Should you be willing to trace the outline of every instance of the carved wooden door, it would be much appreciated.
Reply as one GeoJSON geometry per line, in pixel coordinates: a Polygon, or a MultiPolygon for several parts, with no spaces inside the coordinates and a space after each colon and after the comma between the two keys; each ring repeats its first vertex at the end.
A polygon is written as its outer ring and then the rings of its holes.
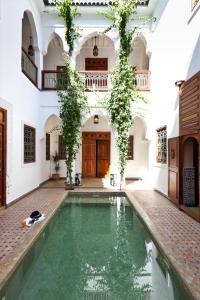
{"type": "Polygon", "coordinates": [[[179,205],[179,201],[180,197],[179,192],[180,194],[179,187],[180,168],[179,164],[180,162],[179,154],[180,142],[179,137],[174,138],[168,139],[168,193],[169,199],[175,203],[177,205],[179,205]]]}
{"type": "Polygon", "coordinates": [[[97,177],[102,178],[107,177],[109,173],[110,159],[110,140],[97,140],[97,177]]]}
{"type": "Polygon", "coordinates": [[[85,179],[87,177],[93,178],[91,177],[96,177],[96,140],[84,139],[82,145],[82,175],[85,179]]]}

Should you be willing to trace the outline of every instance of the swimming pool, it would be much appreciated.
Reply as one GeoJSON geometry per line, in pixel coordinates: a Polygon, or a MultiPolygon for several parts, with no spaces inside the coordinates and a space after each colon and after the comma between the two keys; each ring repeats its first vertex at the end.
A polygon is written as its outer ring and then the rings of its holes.
{"type": "Polygon", "coordinates": [[[191,299],[171,269],[167,261],[156,248],[148,232],[124,196],[102,196],[98,195],[91,196],[71,196],[67,197],[58,211],[23,260],[14,274],[0,293],[0,300],[78,300],[145,300],[149,299],[156,300],[191,299]]]}

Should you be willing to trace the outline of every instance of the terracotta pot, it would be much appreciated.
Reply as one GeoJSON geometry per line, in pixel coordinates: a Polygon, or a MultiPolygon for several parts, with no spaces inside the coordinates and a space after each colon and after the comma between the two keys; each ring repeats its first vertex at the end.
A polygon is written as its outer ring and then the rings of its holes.
{"type": "Polygon", "coordinates": [[[60,175],[57,173],[53,173],[52,175],[52,179],[55,180],[56,180],[60,179],[60,175]]]}

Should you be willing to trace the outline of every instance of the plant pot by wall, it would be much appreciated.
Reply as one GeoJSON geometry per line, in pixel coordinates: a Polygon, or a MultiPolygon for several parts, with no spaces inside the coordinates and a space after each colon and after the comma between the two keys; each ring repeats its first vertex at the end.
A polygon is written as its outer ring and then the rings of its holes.
{"type": "Polygon", "coordinates": [[[60,175],[57,173],[53,173],[52,175],[52,179],[55,180],[56,180],[60,179],[60,175]]]}

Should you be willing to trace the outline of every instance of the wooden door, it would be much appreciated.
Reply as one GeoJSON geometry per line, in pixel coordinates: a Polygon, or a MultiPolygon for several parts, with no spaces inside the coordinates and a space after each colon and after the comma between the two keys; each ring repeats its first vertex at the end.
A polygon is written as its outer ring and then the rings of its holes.
{"type": "Polygon", "coordinates": [[[85,70],[88,71],[107,71],[108,69],[108,58],[85,58],[85,70]]]}
{"type": "Polygon", "coordinates": [[[107,177],[109,173],[110,159],[110,141],[108,140],[97,140],[97,177],[102,178],[107,177]]]}
{"type": "Polygon", "coordinates": [[[95,140],[84,139],[82,145],[82,177],[87,178],[85,177],[89,178],[96,177],[96,140],[94,139],[95,140]]]}
{"type": "Polygon", "coordinates": [[[169,199],[173,202],[178,206],[179,204],[180,195],[179,194],[179,182],[180,172],[179,167],[180,169],[179,162],[180,158],[179,157],[179,151],[180,145],[179,137],[174,138],[168,139],[168,193],[169,199]]]}
{"type": "Polygon", "coordinates": [[[6,111],[0,108],[0,206],[2,206],[5,204],[6,190],[6,111]]]}

